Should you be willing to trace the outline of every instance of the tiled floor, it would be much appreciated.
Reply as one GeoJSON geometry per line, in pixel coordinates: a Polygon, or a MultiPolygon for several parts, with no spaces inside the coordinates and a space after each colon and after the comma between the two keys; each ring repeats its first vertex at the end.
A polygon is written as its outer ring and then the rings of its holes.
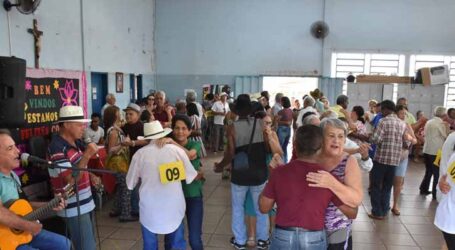
{"type": "MultiPolygon", "coordinates": [[[[365,192],[363,204],[359,210],[359,214],[353,225],[353,233],[354,249],[391,249],[395,250],[420,249],[440,249],[443,241],[442,235],[433,225],[434,214],[437,203],[431,200],[431,196],[423,197],[418,194],[418,189],[423,173],[424,168],[423,164],[416,164],[411,161],[405,181],[405,186],[401,196],[401,216],[389,215],[385,221],[374,221],[368,218],[367,213],[371,208],[369,196],[365,192]]],[[[204,186],[204,209],[203,238],[205,249],[231,249],[229,242],[231,235],[230,223],[231,219],[230,198],[230,185],[228,180],[221,180],[221,175],[212,173],[213,162],[218,161],[222,154],[208,156],[204,161],[204,170],[207,181],[204,186]]],[[[101,240],[101,249],[109,250],[120,249],[142,249],[142,238],[139,223],[118,223],[116,219],[109,218],[108,214],[110,203],[108,202],[101,212],[97,212],[97,219],[99,235],[101,240]]],[[[363,175],[365,191],[367,184],[367,174],[363,175]]],[[[160,249],[164,248],[161,243],[160,249]]]]}

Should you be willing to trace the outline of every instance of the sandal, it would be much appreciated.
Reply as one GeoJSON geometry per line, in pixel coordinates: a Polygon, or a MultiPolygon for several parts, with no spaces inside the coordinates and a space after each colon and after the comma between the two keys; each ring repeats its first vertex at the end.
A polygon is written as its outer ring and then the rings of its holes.
{"type": "Polygon", "coordinates": [[[399,216],[400,215],[400,211],[397,209],[392,208],[391,210],[392,214],[396,215],[394,216],[399,216]]]}
{"type": "Polygon", "coordinates": [[[222,166],[221,167],[219,163],[214,163],[213,171],[216,173],[222,173],[224,168],[222,166]]]}

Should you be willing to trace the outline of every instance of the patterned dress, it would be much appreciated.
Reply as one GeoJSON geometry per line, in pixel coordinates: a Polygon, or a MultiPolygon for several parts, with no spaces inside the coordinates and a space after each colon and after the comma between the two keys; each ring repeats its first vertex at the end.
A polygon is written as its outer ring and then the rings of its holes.
{"type": "MultiPolygon", "coordinates": [[[[192,115],[190,118],[191,122],[192,130],[201,132],[201,119],[196,115],[192,115]]],[[[199,157],[203,158],[207,155],[205,147],[201,136],[193,136],[188,138],[193,141],[197,141],[201,143],[201,156],[199,157]]]]}
{"type": "MultiPolygon", "coordinates": [[[[347,232],[345,240],[349,238],[349,234],[351,223],[352,225],[352,220],[347,218],[334,204],[333,202],[330,202],[326,210],[325,223],[325,227],[329,240],[330,240],[330,235],[339,230],[346,230],[347,232]]],[[[337,167],[331,171],[332,174],[340,180],[340,181],[344,183],[346,165],[348,157],[345,157],[337,167]]],[[[329,245],[332,242],[328,241],[329,245]]],[[[336,242],[339,243],[341,242],[336,242]]]]}

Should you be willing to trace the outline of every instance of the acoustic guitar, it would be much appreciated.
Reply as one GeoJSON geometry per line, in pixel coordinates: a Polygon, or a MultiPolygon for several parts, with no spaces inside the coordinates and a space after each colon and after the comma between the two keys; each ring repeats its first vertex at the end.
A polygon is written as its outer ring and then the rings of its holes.
{"type": "MultiPolygon", "coordinates": [[[[58,206],[60,202],[61,197],[56,197],[45,205],[33,211],[31,204],[27,201],[23,199],[11,200],[2,205],[4,205],[7,208],[12,212],[26,220],[31,221],[36,221],[40,219],[45,218],[53,211],[52,209],[58,206]]],[[[20,245],[29,243],[33,238],[32,234],[28,232],[8,227],[0,224],[0,250],[14,250],[20,245]]],[[[63,190],[62,196],[65,200],[74,195],[72,185],[66,185],[63,190]]]]}

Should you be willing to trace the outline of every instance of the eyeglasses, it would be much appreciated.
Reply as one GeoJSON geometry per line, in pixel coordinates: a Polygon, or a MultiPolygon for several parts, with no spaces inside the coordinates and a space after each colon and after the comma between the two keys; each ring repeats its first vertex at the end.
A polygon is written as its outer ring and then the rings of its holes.
{"type": "Polygon", "coordinates": [[[267,125],[272,125],[273,122],[269,121],[265,121],[264,124],[267,125]]]}

